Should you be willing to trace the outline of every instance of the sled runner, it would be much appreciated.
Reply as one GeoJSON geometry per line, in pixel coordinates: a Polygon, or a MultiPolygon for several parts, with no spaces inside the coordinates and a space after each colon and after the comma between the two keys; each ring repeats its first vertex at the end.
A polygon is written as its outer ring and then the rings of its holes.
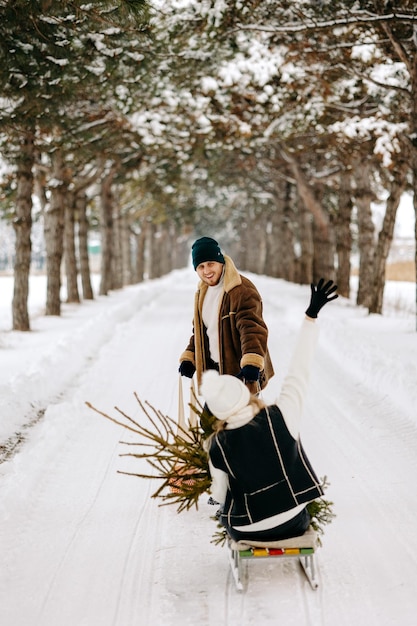
{"type": "Polygon", "coordinates": [[[250,541],[247,542],[241,541],[236,542],[229,538],[228,541],[228,556],[231,569],[237,590],[244,591],[243,578],[243,561],[247,563],[252,562],[259,561],[263,559],[277,559],[297,558],[313,590],[317,589],[318,585],[317,572],[317,565],[315,561],[315,554],[318,544],[318,540],[316,531],[310,527],[303,535],[294,538],[272,542],[250,541]]]}

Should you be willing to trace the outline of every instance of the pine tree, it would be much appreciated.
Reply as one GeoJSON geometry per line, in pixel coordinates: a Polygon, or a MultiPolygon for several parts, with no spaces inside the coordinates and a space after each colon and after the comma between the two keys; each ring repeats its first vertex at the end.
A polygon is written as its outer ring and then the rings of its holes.
{"type": "MultiPolygon", "coordinates": [[[[40,1],[7,0],[0,3],[0,89],[4,104],[0,112],[0,138],[4,157],[16,166],[17,187],[20,191],[14,223],[17,236],[17,243],[13,308],[13,329],[30,330],[27,308],[28,278],[30,263],[30,224],[31,220],[33,168],[40,141],[47,135],[56,136],[57,129],[64,128],[69,106],[85,98],[88,91],[98,93],[106,78],[106,69],[119,54],[123,30],[136,28],[135,39],[147,22],[147,4],[144,0],[96,1],[88,3],[70,1],[55,3],[40,1]],[[21,146],[34,146],[31,152],[21,146]]],[[[57,312],[55,293],[51,303],[51,313],[57,312]]],[[[58,283],[52,279],[58,272],[54,269],[51,283],[58,283]]],[[[60,241],[54,246],[59,249],[60,241]]]]}

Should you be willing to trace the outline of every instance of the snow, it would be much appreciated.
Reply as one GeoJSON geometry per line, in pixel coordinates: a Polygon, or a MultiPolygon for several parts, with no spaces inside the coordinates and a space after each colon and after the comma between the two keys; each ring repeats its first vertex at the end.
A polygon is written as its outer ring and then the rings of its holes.
{"type": "Polygon", "coordinates": [[[413,204],[413,199],[412,195],[408,193],[402,194],[400,203],[397,211],[396,224],[396,237],[412,237],[415,229],[415,214],[413,204]]]}
{"type": "MultiPolygon", "coordinates": [[[[136,420],[145,419],[132,393],[175,418],[178,393],[178,357],[189,339],[196,274],[189,268],[79,304],[63,304],[62,318],[43,316],[45,277],[32,275],[30,287],[31,333],[11,332],[12,277],[0,276],[0,441],[18,442],[20,432],[24,439],[0,466],[0,544],[2,559],[0,578],[0,623],[5,626],[196,626],[270,626],[335,626],[414,626],[417,622],[415,595],[417,580],[417,431],[417,333],[415,327],[415,284],[387,283],[383,316],[370,315],[354,305],[354,288],[351,299],[339,298],[320,313],[320,340],[314,364],[302,432],[303,443],[319,476],[327,475],[331,484],[325,496],[332,500],[337,517],[326,530],[318,556],[320,588],[313,592],[294,561],[248,563],[248,585],[245,593],[235,591],[224,548],[210,543],[215,527],[212,508],[203,497],[198,510],[180,513],[150,497],[156,487],[154,482],[120,474],[117,470],[140,471],[139,460],[118,456],[126,450],[119,441],[134,441],[134,437],[86,407],[85,401],[114,416],[115,405],[136,420]]],[[[270,346],[276,373],[263,395],[268,402],[277,395],[309,297],[309,288],[266,277],[249,275],[261,291],[270,332],[270,346]]]]}

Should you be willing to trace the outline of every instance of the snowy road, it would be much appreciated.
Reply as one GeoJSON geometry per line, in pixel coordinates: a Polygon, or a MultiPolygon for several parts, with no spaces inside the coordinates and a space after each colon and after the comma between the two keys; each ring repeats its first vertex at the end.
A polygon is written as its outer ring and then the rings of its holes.
{"type": "MultiPolygon", "coordinates": [[[[117,470],[139,471],[139,461],[118,455],[126,450],[118,441],[134,441],[134,437],[86,408],[85,400],[111,415],[115,405],[135,419],[143,418],[132,392],[173,417],[177,413],[177,360],[189,337],[196,277],[192,270],[182,270],[162,279],[126,289],[80,307],[65,307],[62,321],[36,317],[33,334],[25,340],[13,333],[1,337],[0,361],[22,350],[22,359],[8,359],[14,387],[6,399],[9,384],[2,378],[3,406],[9,409],[15,404],[22,413],[41,398],[46,415],[29,430],[27,439],[10,460],[0,465],[0,546],[2,557],[0,580],[0,625],[7,626],[268,626],[278,624],[289,626],[416,626],[415,595],[417,591],[417,439],[416,424],[417,338],[410,315],[401,319],[369,317],[342,298],[325,309],[320,318],[321,332],[302,432],[303,443],[319,476],[328,475],[331,485],[326,495],[333,501],[337,519],[327,528],[319,554],[320,588],[314,593],[293,561],[249,563],[248,590],[243,594],[236,592],[228,567],[226,550],[209,542],[214,531],[213,510],[204,500],[198,510],[177,514],[174,507],[161,507],[149,496],[156,486],[147,481],[118,474],[117,470]]],[[[263,396],[269,401],[276,397],[309,296],[310,289],[263,277],[252,277],[261,291],[270,332],[270,347],[277,374],[263,396]]]]}

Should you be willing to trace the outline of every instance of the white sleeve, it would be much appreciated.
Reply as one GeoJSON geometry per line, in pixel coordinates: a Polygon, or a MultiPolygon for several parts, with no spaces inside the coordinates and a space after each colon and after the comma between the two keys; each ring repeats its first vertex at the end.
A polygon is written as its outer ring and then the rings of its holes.
{"type": "Polygon", "coordinates": [[[277,400],[277,404],[283,416],[287,426],[292,436],[297,439],[299,435],[301,419],[303,411],[305,398],[309,382],[311,365],[317,343],[319,328],[315,322],[304,318],[297,340],[294,352],[292,356],[288,372],[283,382],[280,394],[277,400]]]}
{"type": "Polygon", "coordinates": [[[214,500],[216,500],[220,504],[224,504],[226,497],[227,490],[229,486],[228,477],[226,473],[219,469],[214,467],[209,459],[209,468],[212,480],[211,489],[211,494],[214,500]]]}

